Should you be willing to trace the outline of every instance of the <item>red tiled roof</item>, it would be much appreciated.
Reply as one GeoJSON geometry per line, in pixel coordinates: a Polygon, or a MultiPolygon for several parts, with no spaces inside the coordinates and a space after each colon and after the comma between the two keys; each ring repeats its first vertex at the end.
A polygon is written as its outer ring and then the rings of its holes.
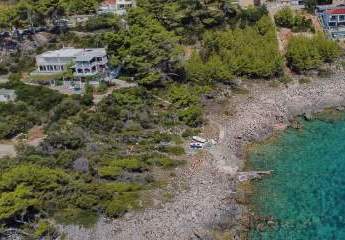
{"type": "Polygon", "coordinates": [[[107,5],[115,5],[116,4],[116,0],[106,0],[102,2],[102,4],[107,5]]]}
{"type": "Polygon", "coordinates": [[[345,14],[345,8],[339,8],[341,9],[336,9],[326,10],[326,13],[329,14],[345,14]]]}

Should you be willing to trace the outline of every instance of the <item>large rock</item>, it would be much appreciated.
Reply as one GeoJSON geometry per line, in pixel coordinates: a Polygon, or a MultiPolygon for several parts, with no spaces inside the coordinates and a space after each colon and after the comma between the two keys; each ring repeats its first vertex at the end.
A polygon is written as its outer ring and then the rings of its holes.
{"type": "Polygon", "coordinates": [[[73,168],[75,171],[87,173],[89,170],[89,163],[88,159],[84,157],[81,157],[77,159],[73,162],[73,168]]]}

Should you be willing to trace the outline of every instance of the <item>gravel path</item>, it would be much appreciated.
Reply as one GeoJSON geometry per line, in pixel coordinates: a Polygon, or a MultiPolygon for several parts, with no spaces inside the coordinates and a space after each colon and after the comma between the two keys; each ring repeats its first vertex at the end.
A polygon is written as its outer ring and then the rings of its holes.
{"type": "Polygon", "coordinates": [[[232,227],[232,232],[234,239],[238,239],[241,222],[242,207],[234,203],[233,194],[235,187],[234,177],[243,164],[243,149],[246,144],[255,141],[261,140],[271,135],[275,124],[288,124],[293,117],[307,112],[316,112],[328,107],[345,106],[345,83],[344,74],[342,73],[334,77],[315,81],[307,85],[292,84],[288,87],[270,88],[262,84],[251,86],[249,95],[237,95],[232,97],[231,103],[235,105],[234,114],[230,117],[225,117],[220,113],[211,115],[210,123],[217,122],[221,129],[219,139],[220,141],[216,148],[209,150],[213,157],[207,155],[196,165],[191,164],[189,169],[179,170],[177,176],[187,182],[189,188],[179,192],[172,202],[166,203],[161,209],[146,209],[143,213],[129,214],[123,218],[109,222],[101,221],[92,229],[83,229],[76,226],[64,226],[64,231],[72,240],[87,240],[92,239],[107,240],[111,239],[128,240],[174,240],[211,239],[207,230],[220,226],[232,227]]]}

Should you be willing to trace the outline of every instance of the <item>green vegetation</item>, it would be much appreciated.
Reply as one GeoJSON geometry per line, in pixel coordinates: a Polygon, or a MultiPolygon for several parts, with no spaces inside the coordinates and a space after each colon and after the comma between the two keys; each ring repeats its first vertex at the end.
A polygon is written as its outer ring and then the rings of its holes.
{"type": "Polygon", "coordinates": [[[10,5],[6,6],[1,6],[0,11],[0,28],[8,28],[13,26],[17,27],[21,27],[29,25],[30,18],[34,25],[39,25],[44,24],[47,20],[57,16],[67,15],[74,14],[86,14],[95,12],[101,0],[58,0],[60,1],[52,0],[27,0],[25,1],[19,1],[15,4],[10,5]]]}
{"type": "Polygon", "coordinates": [[[148,87],[158,86],[163,84],[164,79],[169,78],[169,74],[174,72],[174,68],[176,68],[177,60],[176,58],[179,51],[177,47],[177,42],[178,38],[172,33],[166,30],[157,20],[150,16],[145,14],[144,10],[140,8],[137,8],[130,11],[128,17],[131,27],[127,30],[125,29],[119,32],[108,32],[104,34],[103,39],[104,45],[108,45],[108,53],[111,57],[111,62],[112,66],[123,65],[124,74],[133,75],[136,79],[141,85],[148,87]]]}
{"type": "Polygon", "coordinates": [[[83,27],[85,31],[94,31],[102,29],[108,29],[114,31],[119,31],[120,29],[120,18],[116,15],[110,14],[108,15],[103,15],[92,17],[86,22],[84,27],[83,27]]]}
{"type": "Polygon", "coordinates": [[[286,56],[288,63],[291,68],[296,71],[302,71],[307,70],[316,69],[320,67],[322,63],[327,62],[331,62],[335,60],[341,53],[340,47],[338,46],[336,42],[327,39],[322,35],[320,34],[310,38],[308,37],[299,36],[293,37],[289,42],[287,51],[286,56]]]}
{"type": "MultiPolygon", "coordinates": [[[[17,90],[19,102],[0,105],[5,109],[0,109],[2,116],[17,119],[21,117],[26,119],[22,121],[27,123],[28,117],[24,113],[33,114],[45,119],[39,122],[35,122],[31,125],[45,122],[47,136],[38,148],[24,146],[20,148],[16,160],[10,162],[5,159],[0,159],[0,168],[3,173],[0,178],[0,213],[0,223],[9,226],[14,222],[28,223],[36,219],[53,216],[58,219],[74,222],[84,221],[87,212],[92,214],[101,213],[114,217],[120,216],[129,210],[139,208],[140,193],[143,189],[148,187],[154,180],[150,172],[153,166],[166,168],[177,166],[180,162],[169,157],[184,154],[184,150],[173,142],[175,137],[170,134],[161,133],[154,130],[163,123],[158,116],[154,116],[152,110],[156,101],[152,98],[151,93],[143,88],[136,88],[117,91],[107,97],[97,105],[94,111],[88,111],[88,106],[84,104],[83,97],[67,97],[42,87],[33,86],[11,81],[5,85],[17,90]],[[20,114],[15,110],[23,105],[28,106],[28,109],[21,109],[20,114]],[[164,143],[170,144],[164,148],[160,145],[164,143]],[[131,154],[125,154],[130,146],[131,154]],[[157,154],[152,154],[153,149],[157,149],[157,154]]],[[[43,225],[34,229],[37,234],[48,232],[43,225]]],[[[198,104],[197,96],[192,102],[198,104]]],[[[18,133],[25,131],[19,128],[18,133]]],[[[171,95],[176,97],[176,93],[171,95]]],[[[159,110],[163,112],[168,110],[159,110]]]]}
{"type": "Polygon", "coordinates": [[[35,125],[39,125],[48,120],[49,111],[59,105],[63,98],[61,94],[43,87],[32,86],[24,84],[16,80],[16,75],[10,75],[11,82],[0,85],[0,88],[12,89],[16,90],[17,100],[15,103],[0,103],[0,138],[10,138],[20,133],[25,133],[29,129],[35,125]]]}
{"type": "Polygon", "coordinates": [[[230,7],[230,1],[226,0],[197,1],[189,0],[178,1],[176,0],[170,1],[158,0],[139,0],[137,4],[148,12],[164,26],[167,30],[172,31],[177,35],[186,37],[183,39],[187,42],[193,42],[207,29],[223,26],[226,21],[233,15],[236,15],[236,12],[232,12],[232,9],[226,10],[226,7],[230,7]]]}
{"type": "Polygon", "coordinates": [[[241,29],[221,31],[213,31],[205,34],[203,44],[205,49],[202,55],[196,53],[187,64],[187,71],[190,81],[196,81],[199,83],[203,83],[219,81],[227,83],[231,83],[231,79],[233,75],[263,78],[267,78],[281,74],[283,60],[278,51],[275,29],[268,16],[264,16],[254,26],[241,29]]]}
{"type": "Polygon", "coordinates": [[[289,28],[296,32],[304,31],[308,31],[309,30],[313,32],[315,31],[313,27],[311,19],[307,19],[306,17],[302,15],[297,13],[290,8],[288,7],[284,7],[276,13],[274,17],[276,25],[280,27],[284,27],[289,28]]]}

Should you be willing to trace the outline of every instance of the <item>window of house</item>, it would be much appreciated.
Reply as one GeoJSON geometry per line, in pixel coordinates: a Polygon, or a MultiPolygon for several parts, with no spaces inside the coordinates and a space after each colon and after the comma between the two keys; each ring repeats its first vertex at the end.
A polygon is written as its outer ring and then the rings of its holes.
{"type": "Polygon", "coordinates": [[[90,73],[90,69],[87,68],[83,71],[85,71],[85,73],[90,73]]]}
{"type": "Polygon", "coordinates": [[[331,16],[330,20],[335,21],[337,20],[337,16],[333,16],[335,15],[331,16]]]}
{"type": "Polygon", "coordinates": [[[80,69],[77,69],[78,74],[79,73],[83,73],[83,70],[79,68],[80,69]]]}
{"type": "Polygon", "coordinates": [[[40,71],[43,71],[43,66],[39,66],[40,71]]]}
{"type": "Polygon", "coordinates": [[[339,17],[339,21],[344,21],[345,19],[345,15],[340,15],[339,17]]]}

